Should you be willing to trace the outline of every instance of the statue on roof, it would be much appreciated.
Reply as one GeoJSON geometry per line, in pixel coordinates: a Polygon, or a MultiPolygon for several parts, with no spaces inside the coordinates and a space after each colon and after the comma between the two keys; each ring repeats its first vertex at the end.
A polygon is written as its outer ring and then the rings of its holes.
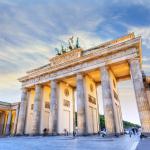
{"type": "Polygon", "coordinates": [[[61,55],[61,53],[58,48],[55,48],[56,55],[61,55]]]}
{"type": "Polygon", "coordinates": [[[70,51],[74,49],[74,38],[73,35],[70,39],[69,37],[68,43],[69,47],[68,47],[70,51]]]}
{"type": "Polygon", "coordinates": [[[62,54],[67,52],[66,51],[66,50],[62,44],[61,45],[61,50],[62,54]]]}
{"type": "Polygon", "coordinates": [[[69,38],[68,42],[68,46],[64,48],[64,46],[65,45],[61,44],[61,48],[60,51],[57,47],[56,49],[55,47],[56,55],[61,55],[65,53],[73,50],[76,49],[80,48],[79,42],[79,38],[77,36],[76,42],[74,42],[74,37],[72,36],[73,37],[69,38]]]}
{"type": "Polygon", "coordinates": [[[69,46],[68,47],[71,52],[73,50],[73,48],[69,40],[68,39],[68,44],[69,46]]]}
{"type": "Polygon", "coordinates": [[[76,43],[76,48],[80,48],[79,42],[79,38],[77,36],[76,43]]]}

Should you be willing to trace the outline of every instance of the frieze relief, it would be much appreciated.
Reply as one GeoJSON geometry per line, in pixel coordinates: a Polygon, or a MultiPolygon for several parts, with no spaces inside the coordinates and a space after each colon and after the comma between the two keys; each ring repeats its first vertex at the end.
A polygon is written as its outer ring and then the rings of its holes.
{"type": "Polygon", "coordinates": [[[50,60],[50,64],[43,66],[45,67],[41,67],[38,69],[33,69],[32,71],[28,71],[26,76],[19,79],[19,81],[24,82],[22,81],[27,80],[28,77],[27,76],[30,76],[30,78],[35,78],[35,76],[44,74],[49,73],[53,71],[56,72],[58,70],[60,70],[70,65],[75,65],[77,63],[89,61],[91,59],[96,59],[96,57],[100,57],[117,52],[122,51],[122,49],[126,49],[134,44],[136,44],[140,42],[140,38],[139,37],[137,38],[131,40],[133,41],[126,41],[122,43],[117,44],[110,47],[104,48],[99,48],[92,50],[83,51],[81,49],[77,49],[66,53],[62,55],[58,56],[55,57],[50,60]],[[80,52],[82,51],[82,53],[80,52]],[[82,58],[81,56],[82,55],[82,58]]]}
{"type": "Polygon", "coordinates": [[[81,55],[81,53],[82,49],[75,49],[77,50],[73,50],[62,55],[54,57],[55,58],[50,59],[50,63],[52,67],[53,66],[65,63],[66,62],[71,61],[80,57],[81,55]]]}
{"type": "Polygon", "coordinates": [[[22,82],[22,86],[25,87],[27,87],[36,84],[49,81],[55,79],[56,79],[70,75],[72,75],[82,71],[84,71],[96,68],[105,65],[103,64],[113,63],[117,58],[117,61],[119,61],[118,59],[122,59],[122,58],[126,59],[132,57],[134,57],[133,58],[138,56],[137,51],[138,50],[134,48],[119,52],[115,54],[100,58],[87,62],[79,64],[75,66],[70,67],[65,69],[59,70],[56,72],[52,73],[48,73],[32,79],[30,79],[24,82],[22,82]]]}
{"type": "Polygon", "coordinates": [[[121,43],[119,43],[116,45],[112,45],[108,47],[100,48],[95,49],[97,50],[89,51],[83,51],[83,55],[87,55],[92,54],[94,56],[98,55],[101,54],[99,55],[107,54],[115,50],[117,50],[123,48],[124,48],[124,46],[128,47],[129,46],[134,43],[135,43],[139,42],[139,38],[136,38],[131,41],[133,42],[129,41],[125,41],[121,43]]]}

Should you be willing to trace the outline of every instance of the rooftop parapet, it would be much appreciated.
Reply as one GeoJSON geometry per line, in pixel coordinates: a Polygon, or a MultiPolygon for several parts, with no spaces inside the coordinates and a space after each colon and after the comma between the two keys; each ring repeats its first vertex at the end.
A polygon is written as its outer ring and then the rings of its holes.
{"type": "Polygon", "coordinates": [[[65,65],[70,65],[73,63],[78,63],[79,60],[86,61],[89,59],[93,59],[96,57],[105,56],[111,54],[112,52],[116,52],[122,50],[124,50],[130,48],[136,48],[140,51],[137,52],[139,53],[138,55],[140,59],[140,62],[142,62],[141,43],[141,37],[135,37],[134,33],[130,33],[130,34],[124,36],[116,39],[117,40],[112,40],[104,43],[92,48],[85,50],[81,49],[83,48],[78,48],[73,50],[54,57],[49,60],[50,61],[48,64],[38,68],[31,70],[27,72],[27,76],[25,76],[19,79],[19,81],[21,81],[26,80],[29,76],[33,78],[35,75],[39,75],[43,73],[45,73],[57,70],[54,68],[61,68],[67,66],[65,65]],[[69,63],[70,62],[72,63],[69,63]]]}

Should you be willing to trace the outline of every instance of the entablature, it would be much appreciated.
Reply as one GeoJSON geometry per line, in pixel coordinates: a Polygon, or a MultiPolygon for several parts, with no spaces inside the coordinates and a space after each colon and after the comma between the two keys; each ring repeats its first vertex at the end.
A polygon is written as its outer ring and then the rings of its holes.
{"type": "Polygon", "coordinates": [[[110,57],[108,58],[114,57],[114,55],[120,52],[124,52],[126,55],[126,50],[131,49],[136,49],[137,56],[135,57],[139,57],[141,61],[141,37],[135,37],[137,38],[132,37],[131,39],[125,40],[123,42],[119,42],[115,44],[109,44],[104,47],[97,47],[96,49],[92,49],[87,51],[86,50],[78,49],[71,51],[60,56],[57,56],[51,59],[49,64],[46,65],[37,69],[35,69],[29,72],[27,72],[27,75],[19,79],[20,82],[25,82],[30,79],[32,79],[48,74],[55,74],[60,71],[65,69],[66,70],[71,67],[77,67],[79,63],[80,64],[85,64],[93,60],[94,60],[98,59],[103,61],[104,62],[108,61],[107,58],[110,57]]]}
{"type": "Polygon", "coordinates": [[[77,64],[75,66],[71,66],[67,68],[60,69],[55,72],[48,73],[42,74],[36,77],[30,78],[22,82],[22,86],[25,87],[31,86],[36,84],[40,84],[52,80],[61,78],[74,75],[80,72],[86,72],[86,71],[95,69],[101,67],[105,65],[110,65],[115,63],[119,63],[119,61],[124,61],[130,59],[137,58],[138,56],[137,50],[136,48],[132,48],[124,51],[121,51],[115,54],[106,56],[106,57],[94,59],[92,60],[77,64]]]}

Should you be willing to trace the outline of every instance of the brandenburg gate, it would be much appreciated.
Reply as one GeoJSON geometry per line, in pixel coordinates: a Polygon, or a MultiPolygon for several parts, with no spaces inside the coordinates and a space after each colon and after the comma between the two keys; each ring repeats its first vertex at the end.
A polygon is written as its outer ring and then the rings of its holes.
{"type": "Polygon", "coordinates": [[[110,41],[92,48],[85,50],[79,47],[73,48],[71,46],[71,50],[60,55],[60,54],[50,59],[47,65],[28,71],[25,76],[19,79],[22,84],[22,96],[17,128],[17,134],[28,134],[35,135],[42,134],[44,128],[48,129],[49,134],[59,135],[64,134],[64,131],[71,133],[77,128],[79,135],[87,135],[96,133],[100,130],[99,123],[99,108],[97,94],[99,92],[97,86],[102,86],[102,94],[106,129],[108,134],[112,135],[116,134],[120,134],[124,132],[120,102],[117,87],[117,83],[121,80],[131,79],[133,83],[142,130],[144,134],[150,133],[150,107],[147,96],[145,92],[141,70],[142,57],[141,44],[141,37],[135,37],[134,33],[132,33],[115,40],[110,41]],[[77,124],[75,113],[76,109],[77,111],[77,124]]]}

